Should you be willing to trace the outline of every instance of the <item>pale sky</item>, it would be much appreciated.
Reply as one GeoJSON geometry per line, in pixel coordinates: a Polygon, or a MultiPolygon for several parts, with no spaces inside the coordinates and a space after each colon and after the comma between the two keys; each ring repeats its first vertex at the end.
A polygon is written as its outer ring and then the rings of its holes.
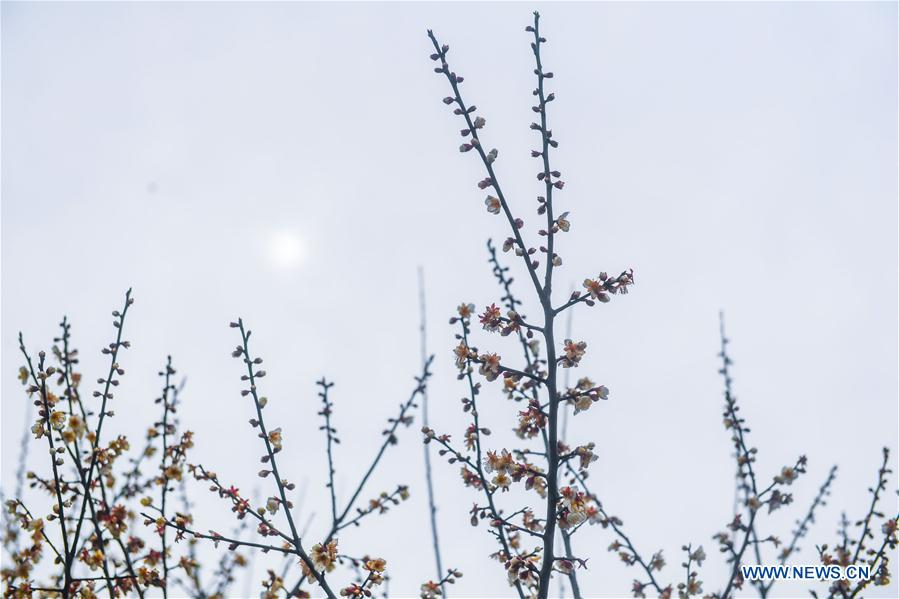
{"type": "MultiPolygon", "coordinates": [[[[2,3],[2,484],[10,488],[27,402],[17,380],[19,329],[32,351],[49,347],[62,314],[70,317],[88,384],[101,375],[100,348],[112,339],[110,315],[130,285],[137,299],[125,328],[134,346],[121,360],[127,374],[116,394],[113,428],[141,440],[145,423],[156,416],[157,372],[169,352],[187,381],[180,420],[197,434],[193,457],[247,492],[255,487],[261,446],[247,423],[254,408],[240,393],[240,364],[228,355],[238,339],[227,323],[241,315],[254,331],[254,347],[266,360],[267,417],[285,430],[282,470],[308,486],[300,520],[314,513],[306,546],[327,528],[328,504],[315,379],[334,379],[335,424],[341,434],[336,489],[346,499],[419,368],[417,265],[426,269],[429,347],[437,355],[431,393],[432,426],[459,439],[468,423],[458,400],[467,391],[454,377],[450,314],[463,299],[482,306],[500,298],[486,261],[485,239],[506,237],[505,224],[484,211],[480,164],[458,151],[460,124],[441,102],[447,83],[432,72],[427,27],[451,45],[452,67],[466,78],[464,94],[489,121],[483,138],[500,150],[498,173],[517,213],[534,226],[537,164],[531,159],[532,58],[524,28],[538,7],[547,39],[544,62],[555,74],[549,122],[560,145],[553,161],[567,183],[557,205],[571,211],[572,229],[561,241],[560,296],[587,276],[635,268],[634,293],[573,317],[575,336],[589,343],[580,371],[611,388],[611,400],[571,420],[571,441],[596,441],[600,460],[591,467],[593,487],[646,555],[663,548],[669,564],[660,579],[681,582],[681,544],[704,545],[710,557],[703,570],[705,592],[720,590],[727,574],[712,537],[731,519],[733,467],[717,368],[718,309],[727,311],[737,390],[765,480],[806,453],[810,471],[794,485],[795,503],[766,519],[761,531],[788,539],[833,463],[841,467],[832,494],[795,561],[815,563],[814,544],[834,543],[841,509],[853,520],[864,515],[884,444],[897,451],[897,10],[896,3],[430,4],[2,3]]],[[[403,481],[411,487],[411,501],[340,537],[341,551],[387,558],[393,596],[411,596],[434,574],[427,520],[419,419],[388,454],[365,498],[403,481]]],[[[469,527],[467,511],[479,497],[460,483],[457,467],[434,460],[444,563],[466,573],[452,596],[510,596],[503,570],[485,558],[496,546],[483,529],[469,527]]],[[[605,550],[613,538],[595,526],[575,536],[575,551],[591,557],[581,585],[590,596],[626,596],[637,574],[605,550]]],[[[497,447],[509,438],[516,408],[491,387],[479,401],[497,447]]],[[[232,528],[229,508],[195,483],[198,530],[232,528]]],[[[777,594],[807,597],[806,587],[780,584],[777,594]]],[[[254,576],[256,582],[277,559],[259,557],[254,576]]],[[[44,449],[34,446],[30,464],[46,469],[44,449]]],[[[478,347],[509,347],[478,331],[478,347]]],[[[895,510],[895,477],[883,506],[895,510]]],[[[868,596],[896,596],[894,587],[868,596]]]]}

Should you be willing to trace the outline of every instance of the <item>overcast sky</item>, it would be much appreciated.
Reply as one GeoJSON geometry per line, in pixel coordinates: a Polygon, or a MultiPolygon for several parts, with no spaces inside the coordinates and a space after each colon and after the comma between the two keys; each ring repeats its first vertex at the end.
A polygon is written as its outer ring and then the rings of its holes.
{"type": "MultiPolygon", "coordinates": [[[[483,175],[472,155],[459,155],[459,122],[441,102],[447,83],[432,72],[427,27],[451,45],[452,66],[465,77],[464,94],[489,121],[483,138],[501,151],[497,169],[515,210],[536,230],[532,118],[533,59],[524,30],[535,4],[2,4],[2,483],[9,488],[27,404],[17,380],[16,333],[23,330],[30,350],[48,349],[62,314],[71,319],[88,384],[102,374],[101,347],[112,339],[110,315],[131,285],[137,300],[125,326],[134,346],[121,360],[127,374],[116,393],[114,426],[140,439],[160,388],[156,373],[169,352],[187,381],[180,420],[197,433],[193,457],[249,493],[257,484],[259,444],[247,422],[254,408],[240,394],[240,364],[228,356],[238,339],[227,323],[241,315],[254,331],[254,348],[267,360],[268,417],[285,431],[285,475],[308,484],[301,520],[314,513],[308,539],[324,534],[328,512],[315,382],[322,374],[334,380],[335,423],[344,441],[338,452],[337,492],[345,499],[380,440],[382,423],[408,394],[419,365],[416,266],[426,269],[429,348],[437,355],[431,395],[433,426],[460,439],[466,425],[451,356],[454,331],[446,321],[461,300],[483,305],[500,298],[486,263],[485,240],[506,237],[504,222],[487,214],[475,184],[483,175]]],[[[570,439],[598,442],[593,487],[646,554],[663,548],[669,563],[661,579],[679,582],[682,543],[706,546],[705,591],[719,590],[726,575],[712,538],[732,517],[733,469],[716,361],[718,309],[727,311],[737,389],[766,480],[804,452],[810,472],[794,485],[796,504],[765,520],[761,532],[788,538],[793,520],[804,513],[832,463],[841,467],[834,491],[796,561],[814,563],[814,544],[834,542],[841,509],[853,520],[864,515],[884,444],[897,450],[897,4],[648,4],[555,4],[542,6],[546,67],[555,72],[550,122],[560,147],[553,161],[567,183],[557,205],[571,211],[572,231],[562,239],[556,288],[560,296],[587,276],[634,267],[637,284],[631,295],[574,315],[574,335],[590,344],[580,371],[611,388],[611,400],[572,420],[570,439]]],[[[411,596],[434,571],[429,547],[419,421],[387,455],[366,496],[405,481],[413,499],[340,540],[341,551],[386,557],[396,595],[411,596]]],[[[478,496],[460,485],[457,466],[435,463],[444,562],[465,572],[454,596],[509,596],[504,573],[484,558],[496,548],[484,529],[469,527],[467,511],[478,496]]],[[[591,595],[626,595],[636,574],[605,550],[612,537],[595,527],[575,536],[575,551],[591,558],[581,586],[591,595]]],[[[231,529],[230,511],[197,484],[197,529],[231,529]]],[[[481,398],[483,416],[501,444],[516,409],[492,391],[481,398]]],[[[477,334],[478,347],[509,347],[477,334]]],[[[256,560],[257,582],[271,561],[256,560]]],[[[778,593],[808,596],[784,584],[778,593]]]]}

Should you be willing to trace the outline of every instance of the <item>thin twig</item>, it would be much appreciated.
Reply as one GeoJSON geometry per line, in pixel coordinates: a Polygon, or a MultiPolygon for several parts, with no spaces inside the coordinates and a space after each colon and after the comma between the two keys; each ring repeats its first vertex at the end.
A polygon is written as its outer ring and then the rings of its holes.
{"type": "MultiPolygon", "coordinates": [[[[435,499],[434,487],[430,455],[430,444],[425,443],[423,445],[429,517],[435,562],[438,578],[443,572],[436,515],[437,511],[435,499]]],[[[426,310],[425,284],[423,268],[419,265],[418,274],[420,317],[420,353],[422,364],[426,363],[428,355],[427,346],[426,310]]],[[[428,395],[427,388],[422,395],[422,422],[424,427],[429,427],[428,395]]],[[[441,593],[445,599],[447,596],[445,583],[441,579],[441,593]]]]}

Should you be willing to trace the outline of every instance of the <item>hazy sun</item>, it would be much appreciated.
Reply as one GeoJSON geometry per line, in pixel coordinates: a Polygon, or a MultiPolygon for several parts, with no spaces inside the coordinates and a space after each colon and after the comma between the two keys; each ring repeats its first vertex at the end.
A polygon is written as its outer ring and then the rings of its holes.
{"type": "Polygon", "coordinates": [[[280,269],[292,269],[301,265],[306,256],[306,247],[302,239],[296,233],[281,231],[272,234],[268,240],[268,257],[272,265],[280,269]]]}

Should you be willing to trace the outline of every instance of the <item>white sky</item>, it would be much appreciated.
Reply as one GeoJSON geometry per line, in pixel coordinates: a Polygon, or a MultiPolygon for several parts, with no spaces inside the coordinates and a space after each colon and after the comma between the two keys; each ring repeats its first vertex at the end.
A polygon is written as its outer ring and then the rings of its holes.
{"type": "MultiPolygon", "coordinates": [[[[115,426],[140,438],[158,392],[156,372],[169,352],[188,379],[181,418],[197,435],[196,459],[247,491],[257,485],[258,441],[247,424],[252,408],[239,394],[239,364],[228,356],[237,339],[226,323],[240,314],[255,332],[255,348],[267,361],[268,418],[286,431],[282,470],[310,486],[302,514],[316,513],[307,545],[326,527],[327,503],[314,381],[323,375],[335,380],[336,425],[340,431],[338,491],[346,496],[377,445],[382,424],[408,392],[418,365],[416,266],[426,269],[431,350],[437,354],[431,413],[435,428],[461,437],[465,427],[452,362],[450,312],[462,299],[483,305],[499,298],[486,262],[485,239],[506,237],[503,222],[486,214],[475,182],[483,176],[473,156],[458,154],[459,124],[442,103],[446,82],[431,72],[428,26],[452,47],[452,66],[467,78],[463,91],[489,121],[484,138],[500,149],[499,174],[518,214],[535,225],[536,163],[530,159],[532,58],[524,31],[534,4],[2,4],[2,482],[11,482],[26,402],[17,381],[16,332],[22,330],[31,349],[48,348],[63,313],[72,320],[88,383],[100,375],[99,348],[110,340],[110,314],[130,285],[137,299],[125,327],[134,347],[121,360],[128,373],[115,398],[115,426]]],[[[840,511],[863,516],[883,444],[897,450],[897,10],[895,4],[664,4],[557,4],[542,6],[546,67],[555,72],[551,126],[561,145],[553,161],[568,183],[557,204],[572,213],[572,232],[561,241],[560,295],[588,275],[634,267],[638,284],[627,298],[575,314],[575,335],[590,344],[581,370],[612,388],[612,400],[572,420],[571,439],[599,444],[592,484],[646,554],[663,548],[669,563],[662,580],[682,581],[680,546],[688,542],[707,548],[706,591],[718,590],[725,575],[712,537],[730,518],[733,470],[717,371],[717,310],[727,310],[737,388],[766,479],[805,452],[810,473],[795,485],[795,504],[772,517],[761,531],[787,537],[834,462],[841,467],[832,497],[797,560],[814,563],[814,543],[833,543],[840,511]]],[[[402,507],[341,538],[343,552],[381,554],[389,563],[394,594],[409,596],[432,574],[418,422],[389,454],[366,496],[406,481],[414,497],[402,507]]],[[[502,569],[484,559],[495,547],[484,531],[466,524],[475,493],[462,487],[455,467],[436,463],[444,562],[466,572],[454,596],[508,596],[502,569]]],[[[575,537],[575,550],[592,557],[581,584],[589,595],[625,595],[635,574],[606,551],[612,537],[594,527],[575,537]]],[[[229,511],[197,485],[198,528],[230,529],[229,511]]],[[[515,409],[497,394],[483,394],[482,412],[501,443],[515,409]]],[[[495,339],[481,338],[479,347],[509,348],[495,339]]],[[[778,593],[808,596],[783,584],[778,593]]]]}

